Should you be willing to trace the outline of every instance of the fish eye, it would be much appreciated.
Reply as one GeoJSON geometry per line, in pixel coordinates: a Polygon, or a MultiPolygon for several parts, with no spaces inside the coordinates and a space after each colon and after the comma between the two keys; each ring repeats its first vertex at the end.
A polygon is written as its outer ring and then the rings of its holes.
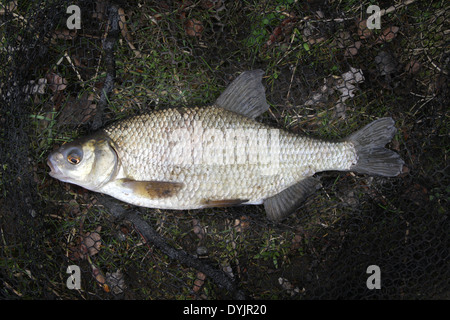
{"type": "Polygon", "coordinates": [[[67,159],[70,163],[75,165],[79,163],[81,160],[79,156],[75,154],[71,154],[69,155],[68,155],[67,159]]]}
{"type": "Polygon", "coordinates": [[[80,153],[77,149],[73,149],[75,150],[70,150],[70,151],[67,156],[67,161],[73,165],[76,165],[80,163],[82,158],[82,157],[80,153]]]}

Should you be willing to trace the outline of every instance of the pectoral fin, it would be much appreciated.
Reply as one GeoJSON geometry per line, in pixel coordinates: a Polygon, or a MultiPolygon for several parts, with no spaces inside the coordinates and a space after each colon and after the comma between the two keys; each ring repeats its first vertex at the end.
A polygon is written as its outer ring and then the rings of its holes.
{"type": "Polygon", "coordinates": [[[320,182],[317,178],[309,177],[271,197],[264,200],[264,205],[268,219],[276,222],[281,220],[289,215],[296,209],[300,206],[301,203],[317,189],[320,187],[320,182]]]}
{"type": "Polygon", "coordinates": [[[132,192],[146,198],[153,199],[166,198],[171,197],[177,194],[184,185],[185,184],[177,182],[157,181],[138,181],[130,179],[120,179],[118,182],[126,188],[131,189],[131,193],[132,192]]]}

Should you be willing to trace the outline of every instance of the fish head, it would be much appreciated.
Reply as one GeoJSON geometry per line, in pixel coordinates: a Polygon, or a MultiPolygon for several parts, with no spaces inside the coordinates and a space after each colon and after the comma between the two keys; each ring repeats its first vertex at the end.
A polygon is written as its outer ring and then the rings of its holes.
{"type": "Polygon", "coordinates": [[[111,142],[108,138],[97,135],[89,138],[83,138],[64,144],[58,149],[52,152],[48,157],[47,163],[51,169],[50,176],[61,181],[78,185],[90,190],[97,191],[105,184],[111,180],[114,176],[118,167],[118,159],[117,154],[111,142]]]}

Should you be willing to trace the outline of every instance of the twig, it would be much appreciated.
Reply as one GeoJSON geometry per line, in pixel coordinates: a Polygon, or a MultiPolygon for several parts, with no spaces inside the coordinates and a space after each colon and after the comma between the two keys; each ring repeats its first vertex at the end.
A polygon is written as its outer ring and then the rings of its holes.
{"type": "MultiPolygon", "coordinates": [[[[68,61],[72,68],[75,72],[77,76],[80,81],[80,83],[83,87],[84,83],[83,80],[75,65],[74,64],[71,59],[67,52],[67,50],[64,54],[64,58],[68,61]]],[[[57,63],[56,65],[59,65],[61,63],[62,59],[62,57],[57,63]]]]}
{"type": "MultiPolygon", "coordinates": [[[[425,101],[425,102],[421,104],[413,114],[413,118],[417,113],[423,106],[427,104],[431,101],[437,96],[433,95],[433,96],[425,99],[421,99],[418,103],[422,102],[425,101]]],[[[416,105],[415,103],[411,109],[412,111],[414,108],[417,104],[416,102],[416,105]]]]}
{"type": "Polygon", "coordinates": [[[128,45],[132,50],[137,58],[141,58],[142,56],[139,50],[137,50],[134,46],[131,41],[131,38],[128,32],[125,17],[125,13],[123,9],[119,7],[118,12],[119,18],[120,20],[119,27],[121,31],[122,35],[125,39],[128,45]]]}
{"type": "MultiPolygon", "coordinates": [[[[321,19],[310,19],[308,15],[299,21],[300,22],[308,21],[311,22],[344,22],[349,20],[353,20],[356,18],[352,17],[346,18],[341,18],[321,19]]],[[[384,9],[380,10],[380,17],[386,14],[392,13],[393,12],[399,9],[409,5],[415,2],[417,0],[408,0],[398,5],[394,5],[386,9],[384,9]]]]}
{"type": "Polygon", "coordinates": [[[296,73],[296,71],[298,63],[296,63],[294,67],[294,70],[293,70],[289,85],[288,92],[286,97],[286,101],[290,100],[289,99],[290,94],[293,81],[295,73],[296,73]]]}
{"type": "Polygon", "coordinates": [[[95,131],[100,128],[103,122],[103,118],[104,110],[107,104],[108,96],[111,93],[114,86],[114,81],[116,74],[115,67],[114,51],[114,47],[118,39],[119,29],[119,23],[118,8],[113,5],[108,8],[108,12],[109,22],[110,28],[106,37],[103,42],[104,57],[105,61],[106,69],[106,77],[103,88],[102,88],[100,97],[99,102],[97,106],[97,111],[95,115],[91,125],[91,129],[95,131]]]}
{"type": "Polygon", "coordinates": [[[415,2],[417,0],[407,0],[399,5],[395,6],[397,5],[392,6],[387,9],[384,9],[380,11],[380,16],[382,16],[389,13],[393,12],[401,8],[409,5],[415,2]]]}
{"type": "Polygon", "coordinates": [[[245,295],[242,291],[237,289],[232,279],[230,279],[227,275],[204,262],[190,255],[184,251],[175,249],[169,245],[167,243],[153,228],[138,215],[134,213],[130,213],[125,216],[128,221],[132,222],[134,226],[147,242],[153,244],[166,254],[170,258],[178,261],[203,273],[209,277],[217,284],[232,293],[235,299],[245,299],[245,295]]]}
{"type": "Polygon", "coordinates": [[[197,270],[203,273],[213,280],[218,285],[229,291],[235,299],[245,299],[245,295],[241,290],[237,289],[236,285],[232,279],[223,272],[189,254],[182,250],[176,249],[170,246],[164,238],[157,232],[144,220],[137,214],[133,211],[127,211],[119,204],[108,197],[103,195],[97,195],[98,200],[108,209],[109,213],[117,219],[125,219],[131,222],[136,230],[145,240],[147,244],[151,244],[159,249],[170,258],[197,270]]]}
{"type": "MultiPolygon", "coordinates": [[[[434,62],[430,57],[428,54],[427,50],[424,50],[424,53],[427,58],[433,67],[439,71],[440,73],[444,73],[444,74],[448,75],[448,72],[444,70],[437,66],[434,62]]],[[[423,48],[425,48],[426,47],[423,42],[423,32],[420,32],[420,43],[421,43],[423,48]]]]}

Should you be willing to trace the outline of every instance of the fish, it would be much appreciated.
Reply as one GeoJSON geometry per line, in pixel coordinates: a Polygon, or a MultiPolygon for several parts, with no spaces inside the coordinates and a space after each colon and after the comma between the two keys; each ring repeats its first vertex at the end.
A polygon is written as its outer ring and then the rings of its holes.
{"type": "Polygon", "coordinates": [[[212,105],[197,107],[168,107],[150,111],[113,123],[92,134],[64,144],[49,154],[47,162],[50,169],[50,176],[63,182],[74,184],[95,192],[103,193],[130,204],[143,207],[176,210],[185,210],[242,205],[263,205],[268,219],[275,222],[281,221],[297,210],[305,199],[322,186],[315,173],[326,171],[351,171],[362,174],[390,177],[400,175],[404,162],[398,153],[384,147],[392,140],[396,132],[393,119],[388,117],[375,120],[356,132],[338,141],[327,141],[298,134],[254,120],[269,109],[262,80],[264,72],[260,70],[244,71],[230,84],[212,105]]]}

